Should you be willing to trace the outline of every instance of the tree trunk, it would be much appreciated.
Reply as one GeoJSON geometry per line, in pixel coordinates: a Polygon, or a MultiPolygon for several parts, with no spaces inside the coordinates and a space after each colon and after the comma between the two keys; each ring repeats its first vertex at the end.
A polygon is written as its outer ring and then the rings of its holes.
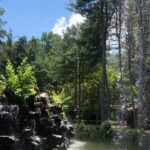
{"type": "Polygon", "coordinates": [[[108,22],[107,14],[108,16],[107,11],[107,0],[103,0],[102,2],[101,0],[101,36],[100,38],[101,42],[102,58],[102,75],[101,80],[102,86],[101,93],[102,91],[101,96],[101,121],[104,121],[110,119],[110,107],[109,96],[108,85],[106,69],[106,47],[107,31],[107,20],[108,22]]]}
{"type": "Polygon", "coordinates": [[[75,102],[75,108],[77,111],[78,113],[78,106],[77,99],[78,99],[77,96],[78,98],[77,93],[77,84],[78,82],[77,77],[78,79],[77,73],[78,69],[77,71],[77,60],[75,63],[75,80],[74,87],[75,85],[74,89],[75,87],[74,95],[75,99],[74,104],[75,102]]]}
{"type": "MultiPolygon", "coordinates": [[[[118,85],[119,83],[119,94],[120,92],[119,98],[119,102],[120,108],[121,108],[122,108],[123,105],[125,105],[124,97],[123,86],[124,86],[123,83],[123,71],[122,56],[122,42],[121,40],[122,36],[122,32],[123,16],[122,18],[123,14],[123,2],[124,1],[120,0],[118,6],[118,11],[116,13],[116,34],[118,45],[118,50],[119,66],[119,72],[120,74],[119,81],[118,85]]],[[[122,123],[123,121],[123,114],[122,110],[120,109],[119,108],[119,115],[120,113],[119,122],[122,123]]]]}
{"type": "Polygon", "coordinates": [[[137,5],[139,26],[139,73],[138,90],[139,88],[138,94],[139,98],[138,115],[138,128],[142,129],[146,129],[147,127],[147,122],[146,105],[145,92],[144,81],[145,71],[144,67],[145,61],[144,63],[145,57],[145,53],[144,55],[145,47],[145,33],[144,22],[145,24],[144,19],[145,21],[143,12],[144,6],[142,9],[142,4],[144,3],[140,0],[138,0],[137,5]]]}
{"type": "Polygon", "coordinates": [[[119,67],[120,77],[119,82],[121,90],[122,90],[123,82],[122,84],[123,80],[122,82],[123,75],[122,66],[122,51],[121,42],[122,28],[122,1],[120,0],[119,7],[119,9],[118,16],[119,14],[118,19],[118,26],[119,24],[117,31],[118,44],[118,48],[119,52],[118,51],[119,57],[119,67]]]}
{"type": "Polygon", "coordinates": [[[130,20],[134,18],[131,18],[128,23],[127,27],[128,31],[128,39],[127,43],[128,47],[128,72],[130,84],[131,99],[133,110],[133,118],[134,128],[137,128],[137,122],[136,111],[134,99],[133,93],[134,95],[133,86],[134,85],[131,68],[132,64],[131,58],[134,56],[131,56],[131,52],[133,51],[133,38],[134,40],[133,31],[133,20],[130,20]]]}
{"type": "Polygon", "coordinates": [[[79,60],[79,64],[78,69],[79,70],[78,73],[78,103],[79,109],[78,107],[79,110],[78,118],[79,116],[78,120],[79,118],[79,124],[81,121],[81,94],[82,96],[81,89],[81,60],[79,60]]]}

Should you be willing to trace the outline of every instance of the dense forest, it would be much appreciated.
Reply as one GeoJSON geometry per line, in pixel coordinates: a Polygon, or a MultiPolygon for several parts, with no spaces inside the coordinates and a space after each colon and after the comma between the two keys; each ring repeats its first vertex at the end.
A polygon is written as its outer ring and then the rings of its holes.
{"type": "MultiPolygon", "coordinates": [[[[150,5],[150,0],[77,0],[68,4],[67,8],[74,12],[82,15],[85,19],[83,23],[76,26],[68,27],[62,36],[56,34],[52,32],[48,32],[42,33],[41,38],[32,37],[30,40],[23,36],[14,41],[13,32],[6,32],[3,28],[6,22],[0,19],[0,93],[6,95],[11,103],[19,103],[28,104],[31,97],[41,92],[46,92],[50,94],[52,102],[57,105],[61,105],[66,114],[76,113],[71,117],[79,123],[83,121],[96,124],[108,120],[116,120],[123,124],[126,121],[132,128],[146,129],[150,129],[150,53],[150,5]],[[125,113],[133,113],[130,117],[125,117],[125,113]]],[[[2,7],[0,13],[1,16],[5,13],[2,7]]]]}

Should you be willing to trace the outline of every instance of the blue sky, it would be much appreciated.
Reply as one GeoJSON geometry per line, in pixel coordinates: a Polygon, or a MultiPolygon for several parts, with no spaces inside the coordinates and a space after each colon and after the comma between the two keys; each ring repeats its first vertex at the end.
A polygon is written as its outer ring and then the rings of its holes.
{"type": "Polygon", "coordinates": [[[54,30],[53,31],[59,34],[61,31],[59,30],[63,30],[68,26],[70,26],[74,22],[79,19],[82,23],[82,18],[78,15],[72,14],[72,12],[66,9],[66,4],[70,1],[68,0],[2,0],[0,3],[0,7],[4,8],[6,12],[2,18],[3,20],[7,21],[7,24],[5,25],[5,29],[9,30],[10,28],[12,31],[14,36],[24,36],[24,35],[30,38],[33,36],[40,37],[42,32],[54,30]]]}

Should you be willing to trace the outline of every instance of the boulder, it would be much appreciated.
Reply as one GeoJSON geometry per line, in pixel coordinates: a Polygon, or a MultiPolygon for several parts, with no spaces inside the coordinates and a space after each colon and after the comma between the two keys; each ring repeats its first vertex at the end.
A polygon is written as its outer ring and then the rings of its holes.
{"type": "Polygon", "coordinates": [[[10,136],[2,135],[4,136],[0,136],[0,149],[3,150],[15,150],[14,147],[14,146],[18,139],[17,140],[14,136],[10,136]]]}
{"type": "Polygon", "coordinates": [[[42,93],[38,95],[37,95],[35,99],[36,99],[36,102],[41,102],[46,106],[47,106],[50,100],[49,97],[48,93],[42,93]]]}
{"type": "Polygon", "coordinates": [[[5,95],[4,94],[0,94],[0,104],[6,104],[7,103],[7,99],[5,95]]]}

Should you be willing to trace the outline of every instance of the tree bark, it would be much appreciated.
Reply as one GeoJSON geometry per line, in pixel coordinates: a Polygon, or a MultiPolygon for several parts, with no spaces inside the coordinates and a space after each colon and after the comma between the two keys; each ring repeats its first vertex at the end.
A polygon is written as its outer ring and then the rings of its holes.
{"type": "Polygon", "coordinates": [[[108,85],[106,69],[106,46],[107,34],[108,30],[107,32],[108,26],[107,26],[108,21],[107,6],[107,0],[103,0],[102,2],[101,0],[101,27],[100,25],[101,31],[101,36],[100,38],[101,42],[102,58],[102,74],[101,81],[102,85],[101,102],[101,121],[104,121],[110,119],[110,107],[109,96],[108,85]]]}
{"type": "Polygon", "coordinates": [[[129,24],[128,29],[128,70],[130,85],[131,99],[133,110],[133,116],[134,128],[138,127],[137,126],[136,122],[137,124],[136,111],[134,99],[133,92],[134,94],[133,87],[133,83],[134,85],[133,81],[131,68],[132,64],[131,58],[132,56],[131,57],[131,52],[133,48],[132,43],[133,45],[133,24],[131,24],[131,27],[129,24]]]}
{"type": "Polygon", "coordinates": [[[75,90],[74,93],[75,102],[74,100],[75,106],[75,108],[78,113],[78,101],[77,103],[78,99],[77,90],[78,90],[77,85],[78,81],[77,77],[78,79],[77,73],[78,75],[77,70],[78,72],[77,67],[77,60],[75,63],[75,78],[74,89],[75,90]]]}
{"type": "Polygon", "coordinates": [[[81,60],[79,60],[79,64],[78,69],[79,70],[78,73],[78,91],[79,89],[78,94],[78,101],[79,111],[79,115],[78,113],[79,119],[78,117],[79,121],[80,124],[81,120],[81,94],[82,96],[81,89],[81,60]]]}
{"type": "Polygon", "coordinates": [[[137,3],[138,16],[139,28],[139,73],[138,90],[139,88],[138,93],[139,98],[138,113],[138,128],[142,129],[146,129],[147,127],[147,123],[146,104],[145,93],[144,89],[145,90],[144,84],[145,68],[144,70],[145,66],[145,53],[144,55],[145,47],[145,31],[144,22],[145,24],[144,19],[145,21],[144,16],[143,11],[144,13],[144,7],[142,7],[143,3],[141,0],[138,0],[137,3]]]}

